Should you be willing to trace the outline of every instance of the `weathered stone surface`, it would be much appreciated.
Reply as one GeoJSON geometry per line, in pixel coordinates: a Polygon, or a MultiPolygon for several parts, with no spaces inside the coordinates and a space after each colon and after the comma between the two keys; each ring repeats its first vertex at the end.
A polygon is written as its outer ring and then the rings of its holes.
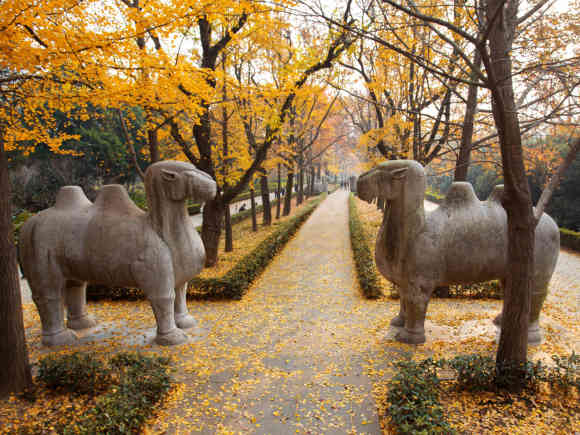
{"type": "Polygon", "coordinates": [[[42,211],[25,223],[21,231],[20,259],[22,270],[30,285],[33,299],[40,314],[42,325],[42,343],[48,346],[68,344],[77,340],[71,329],[83,329],[95,326],[96,322],[86,310],[86,282],[141,288],[149,299],[157,322],[157,343],[164,345],[178,344],[186,340],[187,336],[180,328],[189,328],[195,324],[193,317],[189,315],[186,304],[186,283],[202,270],[205,259],[205,251],[201,239],[190,222],[186,207],[186,198],[201,202],[215,197],[217,184],[208,175],[186,162],[165,161],[153,164],[147,169],[145,183],[149,210],[146,214],[132,202],[122,185],[104,185],[93,205],[78,186],[65,186],[60,190],[54,207],[42,211]],[[67,309],[67,328],[65,324],[65,305],[67,309]]]}
{"type": "MultiPolygon", "coordinates": [[[[503,186],[498,186],[486,201],[479,201],[469,183],[459,182],[453,183],[444,202],[432,212],[424,212],[425,175],[423,167],[417,161],[399,160],[383,163],[359,177],[357,191],[361,199],[369,201],[375,198],[383,198],[387,204],[384,220],[377,238],[375,256],[378,269],[388,279],[401,287],[401,306],[399,315],[391,321],[394,326],[404,327],[397,337],[400,341],[411,343],[421,343],[425,341],[424,324],[427,306],[432,293],[436,287],[452,284],[467,284],[495,279],[504,280],[507,274],[507,215],[501,204],[503,186]]],[[[545,213],[536,228],[532,303],[528,339],[530,344],[540,344],[539,316],[559,254],[559,233],[557,224],[545,213]]]]}

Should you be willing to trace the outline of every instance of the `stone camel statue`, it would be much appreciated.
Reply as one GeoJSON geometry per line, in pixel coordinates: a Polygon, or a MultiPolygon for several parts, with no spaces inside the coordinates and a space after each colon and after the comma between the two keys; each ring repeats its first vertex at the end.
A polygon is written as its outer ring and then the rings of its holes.
{"type": "MultiPolygon", "coordinates": [[[[453,183],[443,203],[432,212],[426,213],[424,208],[425,180],[424,168],[418,162],[410,160],[397,160],[383,163],[360,176],[357,183],[357,191],[361,199],[370,201],[374,198],[382,198],[387,202],[384,217],[376,242],[375,255],[377,267],[386,278],[400,287],[400,312],[390,323],[395,326],[404,327],[397,335],[396,339],[406,343],[417,344],[425,342],[424,323],[428,302],[435,287],[453,284],[465,284],[497,279],[504,283],[507,273],[507,215],[501,204],[503,186],[497,186],[486,201],[479,201],[470,183],[460,182],[453,183]]],[[[539,344],[542,340],[539,325],[539,315],[548,291],[548,285],[556,265],[559,252],[559,230],[555,222],[545,213],[541,218],[535,230],[535,244],[533,289],[528,337],[529,344],[539,344]]],[[[500,315],[494,322],[499,323],[500,315]]]]}
{"type": "Polygon", "coordinates": [[[205,250],[200,237],[191,223],[186,207],[186,199],[203,202],[216,197],[216,184],[212,178],[189,163],[174,161],[162,161],[150,165],[145,174],[145,183],[149,212],[145,213],[132,202],[122,185],[106,185],[100,191],[94,203],[90,203],[79,186],[65,186],[60,189],[54,206],[39,213],[27,221],[21,229],[20,260],[23,272],[30,285],[33,298],[40,315],[42,326],[42,344],[49,346],[70,344],[76,341],[76,335],[71,331],[95,326],[96,322],[86,309],[86,286],[88,282],[114,286],[123,286],[141,288],[150,302],[157,322],[156,342],[161,345],[174,345],[186,341],[188,335],[182,330],[194,326],[196,320],[189,314],[186,303],[187,282],[202,270],[205,260],[205,250]],[[67,309],[67,327],[64,318],[64,305],[67,309]]]}

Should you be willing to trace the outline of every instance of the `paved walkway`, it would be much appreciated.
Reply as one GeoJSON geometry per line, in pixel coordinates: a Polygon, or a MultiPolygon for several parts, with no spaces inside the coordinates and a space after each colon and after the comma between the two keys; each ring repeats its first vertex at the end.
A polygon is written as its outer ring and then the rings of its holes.
{"type": "Polygon", "coordinates": [[[372,393],[372,382],[365,370],[377,344],[370,331],[372,323],[384,314],[384,309],[377,310],[376,305],[361,298],[356,281],[350,246],[348,223],[347,192],[339,191],[324,201],[240,303],[232,310],[224,306],[223,317],[208,337],[198,344],[198,353],[202,346],[210,359],[218,358],[217,364],[209,363],[211,373],[207,379],[201,379],[197,370],[181,379],[187,386],[182,401],[177,401],[165,416],[158,418],[157,429],[172,432],[217,432],[285,434],[305,433],[332,434],[381,432],[372,393]],[[204,411],[198,404],[211,404],[204,411]]]}

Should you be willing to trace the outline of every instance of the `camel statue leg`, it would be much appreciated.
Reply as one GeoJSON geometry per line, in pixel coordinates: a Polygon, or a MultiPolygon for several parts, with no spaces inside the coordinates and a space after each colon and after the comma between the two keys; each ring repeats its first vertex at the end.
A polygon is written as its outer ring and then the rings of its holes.
{"type": "Polygon", "coordinates": [[[97,325],[96,320],[87,312],[86,303],[86,289],[87,283],[85,282],[74,280],[67,280],[65,286],[65,292],[67,312],[67,325],[70,329],[77,330],[92,328],[97,325]]]}
{"type": "Polygon", "coordinates": [[[400,295],[400,306],[398,315],[393,318],[390,323],[392,326],[399,327],[403,327],[405,323],[405,314],[404,299],[402,295],[400,295]]]}
{"type": "Polygon", "coordinates": [[[176,295],[175,300],[175,321],[178,328],[183,329],[188,329],[193,327],[197,325],[195,318],[189,313],[187,305],[187,282],[181,286],[176,287],[175,290],[176,295]]]}
{"type": "Polygon", "coordinates": [[[140,283],[140,288],[142,288],[150,303],[156,319],[157,327],[157,334],[154,342],[160,345],[176,345],[186,342],[188,337],[187,334],[177,327],[175,320],[175,292],[173,284],[173,277],[168,277],[158,276],[154,279],[154,270],[141,276],[145,279],[145,283],[140,283]]]}
{"type": "Polygon", "coordinates": [[[42,344],[46,346],[58,346],[71,344],[77,341],[77,337],[71,330],[66,328],[64,318],[65,313],[63,293],[65,280],[60,274],[45,270],[43,275],[39,274],[35,277],[29,279],[33,300],[36,306],[40,316],[42,328],[42,344]]]}
{"type": "Polygon", "coordinates": [[[405,323],[404,327],[396,336],[396,340],[410,344],[420,344],[426,342],[424,327],[425,318],[429,297],[421,292],[420,287],[409,285],[406,290],[401,292],[402,305],[404,308],[404,319],[405,323]]]}

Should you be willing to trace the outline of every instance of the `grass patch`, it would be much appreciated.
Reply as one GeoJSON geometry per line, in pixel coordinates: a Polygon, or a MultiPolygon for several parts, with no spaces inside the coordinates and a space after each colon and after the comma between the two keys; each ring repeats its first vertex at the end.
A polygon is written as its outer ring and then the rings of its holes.
{"type": "Polygon", "coordinates": [[[383,295],[378,272],[376,268],[374,257],[371,252],[369,241],[369,237],[359,217],[355,197],[351,194],[349,197],[349,222],[351,246],[359,283],[364,297],[371,299],[376,299],[383,295]]]}
{"type": "Polygon", "coordinates": [[[118,434],[141,433],[146,422],[151,418],[170,390],[172,381],[169,372],[169,359],[145,356],[140,354],[122,353],[112,357],[106,362],[90,354],[75,353],[67,355],[51,355],[40,360],[38,364],[39,369],[34,393],[28,397],[30,404],[14,397],[10,399],[11,411],[2,415],[3,429],[10,433],[25,434],[53,433],[64,434],[118,434]]]}

